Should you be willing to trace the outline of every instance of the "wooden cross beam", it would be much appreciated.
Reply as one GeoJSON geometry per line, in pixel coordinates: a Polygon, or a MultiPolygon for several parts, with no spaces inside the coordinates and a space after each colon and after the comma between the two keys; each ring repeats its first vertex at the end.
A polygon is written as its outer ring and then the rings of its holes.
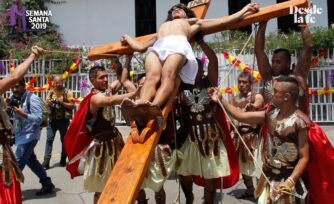
{"type": "MultiPolygon", "coordinates": [[[[289,13],[290,6],[302,7],[306,7],[308,3],[307,0],[292,0],[284,2],[278,4],[270,5],[259,9],[259,12],[246,17],[246,18],[239,22],[222,27],[208,28],[210,29],[204,28],[203,31],[204,34],[210,34],[223,31],[237,28],[249,25],[258,22],[263,21],[282,16],[288,15],[289,13]]],[[[109,58],[107,54],[129,54],[134,51],[127,45],[123,45],[119,42],[115,42],[106,44],[92,48],[89,52],[88,55],[89,60],[95,60],[109,58]]],[[[198,18],[204,18],[208,8],[210,1],[209,1],[204,4],[200,4],[206,1],[195,1],[198,3],[193,5],[191,1],[188,5],[195,6],[191,8],[195,13],[198,18]]],[[[152,34],[134,38],[139,42],[144,42],[153,37],[153,33],[152,34]]]]}

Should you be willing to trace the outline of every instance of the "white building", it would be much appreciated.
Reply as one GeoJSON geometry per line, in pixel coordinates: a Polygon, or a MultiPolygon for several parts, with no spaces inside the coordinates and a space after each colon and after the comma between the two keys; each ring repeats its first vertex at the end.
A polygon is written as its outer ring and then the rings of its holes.
{"type": "MultiPolygon", "coordinates": [[[[166,18],[168,10],[175,4],[179,3],[179,0],[136,0],[132,1],[128,0],[68,0],[64,3],[56,4],[46,4],[48,9],[52,11],[51,21],[59,26],[59,32],[63,34],[63,38],[66,44],[71,45],[97,45],[117,41],[124,33],[133,36],[155,32],[158,27],[166,18]]],[[[212,1],[207,13],[206,18],[214,18],[227,15],[234,12],[252,0],[210,0],[212,1]]],[[[322,14],[316,16],[316,26],[322,26],[326,27],[334,22],[334,0],[312,0],[313,4],[322,9],[322,14]]],[[[268,31],[287,28],[287,24],[284,20],[279,24],[277,19],[272,19],[268,25],[268,31]]],[[[255,2],[259,3],[262,7],[286,0],[253,0],[255,2]]],[[[184,3],[187,3],[187,0],[180,0],[184,3]]]]}

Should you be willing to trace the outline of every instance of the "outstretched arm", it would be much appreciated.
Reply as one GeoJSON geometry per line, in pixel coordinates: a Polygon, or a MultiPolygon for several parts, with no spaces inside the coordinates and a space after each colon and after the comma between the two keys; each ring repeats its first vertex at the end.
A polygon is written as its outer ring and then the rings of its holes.
{"type": "Polygon", "coordinates": [[[128,93],[120,95],[115,94],[117,95],[106,96],[102,94],[95,94],[91,99],[91,108],[93,114],[98,108],[115,105],[119,104],[126,98],[134,98],[139,94],[141,87],[140,87],[134,92],[128,93]]]}
{"type": "Polygon", "coordinates": [[[270,67],[271,67],[269,61],[269,60],[264,50],[265,38],[265,34],[267,23],[268,22],[260,22],[260,25],[258,31],[256,35],[255,42],[255,53],[257,61],[259,71],[261,75],[264,80],[268,80],[271,79],[272,75],[270,67]]]}
{"type": "Polygon", "coordinates": [[[38,58],[43,52],[43,49],[39,47],[33,45],[32,52],[29,56],[24,62],[17,66],[13,73],[11,74],[7,77],[2,80],[0,80],[0,94],[2,94],[4,93],[22,79],[26,73],[32,63],[34,59],[38,58]]]}
{"type": "Polygon", "coordinates": [[[232,117],[241,122],[247,123],[250,124],[261,124],[264,122],[265,118],[265,111],[247,112],[242,111],[241,109],[234,106],[226,101],[219,92],[217,88],[210,88],[208,91],[209,95],[213,101],[218,102],[219,100],[226,109],[232,116],[232,117]]]}
{"type": "Polygon", "coordinates": [[[126,44],[130,46],[134,51],[142,52],[146,51],[148,47],[152,46],[157,39],[157,36],[155,35],[150,39],[142,43],[141,43],[137,41],[133,38],[128,35],[123,35],[120,40],[122,44],[126,44]]]}
{"type": "Polygon", "coordinates": [[[216,27],[224,27],[227,25],[232,24],[242,19],[247,16],[252,14],[258,11],[259,5],[255,3],[249,3],[249,4],[239,11],[229,16],[226,16],[212,20],[212,19],[207,20],[205,19],[199,20],[195,23],[199,25],[199,30],[206,31],[204,30],[209,30],[216,27]]]}
{"type": "Polygon", "coordinates": [[[311,64],[311,58],[313,45],[312,43],[312,39],[310,31],[307,27],[307,24],[304,28],[303,26],[301,32],[304,46],[299,57],[297,64],[294,71],[295,72],[297,76],[301,76],[303,79],[305,83],[305,86],[307,83],[308,75],[311,64]]]}
{"type": "Polygon", "coordinates": [[[203,39],[204,38],[202,38],[197,41],[203,51],[208,58],[209,61],[208,66],[208,74],[209,82],[210,80],[212,86],[217,86],[218,80],[218,60],[216,54],[207,44],[203,39]]]}

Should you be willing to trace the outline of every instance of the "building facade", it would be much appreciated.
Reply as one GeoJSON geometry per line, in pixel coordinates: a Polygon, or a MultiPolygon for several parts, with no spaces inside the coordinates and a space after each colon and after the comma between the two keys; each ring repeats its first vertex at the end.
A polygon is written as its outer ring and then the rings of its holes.
{"type": "MultiPolygon", "coordinates": [[[[190,0],[122,0],[124,1],[116,0],[68,0],[64,3],[58,4],[47,4],[48,9],[52,11],[51,21],[59,26],[59,32],[63,34],[63,38],[68,45],[97,45],[117,41],[123,34],[127,34],[131,36],[139,36],[150,33],[155,32],[158,27],[167,18],[167,12],[171,6],[180,2],[186,3],[190,0]]],[[[211,4],[208,10],[206,18],[215,18],[231,14],[239,10],[252,0],[211,0],[211,4]]],[[[313,26],[320,26],[327,27],[334,22],[334,0],[314,0],[311,2],[323,11],[320,15],[315,15],[316,24],[313,26]]],[[[281,18],[271,19],[268,24],[268,32],[278,30],[287,31],[296,27],[293,21],[293,15],[287,18],[281,18]]],[[[261,7],[270,5],[281,2],[286,0],[253,0],[261,5],[261,7]]],[[[251,26],[241,29],[244,31],[251,31],[251,26]]]]}

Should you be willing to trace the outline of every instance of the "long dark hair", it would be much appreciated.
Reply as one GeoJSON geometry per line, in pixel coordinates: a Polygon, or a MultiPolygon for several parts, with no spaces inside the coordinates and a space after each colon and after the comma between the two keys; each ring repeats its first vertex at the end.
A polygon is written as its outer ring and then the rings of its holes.
{"type": "Polygon", "coordinates": [[[185,5],[185,4],[184,4],[181,3],[177,4],[170,8],[172,9],[169,9],[168,14],[166,21],[170,21],[173,20],[172,16],[172,12],[177,8],[179,8],[185,11],[186,14],[188,18],[194,18],[196,17],[194,12],[185,5]]]}

